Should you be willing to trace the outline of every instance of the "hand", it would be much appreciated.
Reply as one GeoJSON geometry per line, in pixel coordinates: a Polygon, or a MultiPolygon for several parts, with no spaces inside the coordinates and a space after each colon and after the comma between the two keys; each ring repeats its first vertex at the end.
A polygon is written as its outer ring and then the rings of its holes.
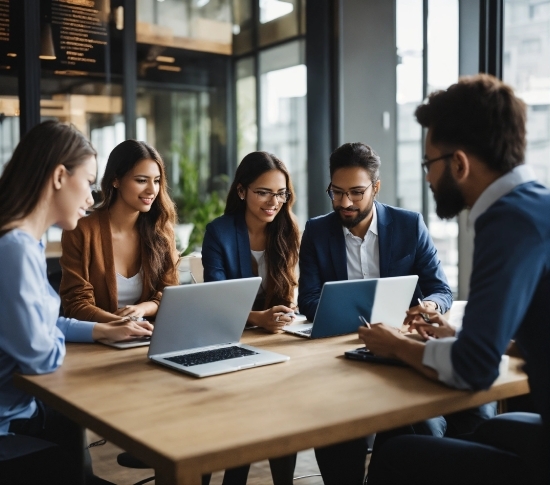
{"type": "Polygon", "coordinates": [[[359,327],[358,331],[360,339],[363,340],[367,348],[374,354],[383,357],[397,358],[395,348],[399,341],[405,338],[399,329],[380,323],[381,324],[371,324],[370,328],[365,326],[359,327]]]}
{"type": "Polygon", "coordinates": [[[128,318],[123,319],[106,323],[95,323],[92,333],[92,339],[97,340],[122,341],[131,339],[137,337],[150,336],[152,333],[153,325],[147,321],[133,321],[128,318]]]}
{"type": "Polygon", "coordinates": [[[410,325],[416,315],[432,313],[437,313],[437,306],[435,302],[429,301],[422,301],[423,304],[412,307],[406,312],[407,314],[404,320],[403,325],[410,325]]]}
{"type": "Polygon", "coordinates": [[[117,310],[114,314],[123,317],[135,317],[139,318],[143,317],[145,313],[145,308],[140,304],[135,305],[127,305],[117,310]]]}
{"type": "Polygon", "coordinates": [[[263,328],[272,333],[277,333],[282,331],[282,327],[291,323],[294,319],[294,315],[285,315],[288,313],[293,313],[293,309],[283,305],[278,305],[259,313],[261,314],[255,324],[263,328]]]}
{"type": "Polygon", "coordinates": [[[429,311],[421,311],[429,318],[429,322],[426,322],[415,309],[420,307],[413,307],[407,313],[407,318],[411,317],[409,320],[409,331],[416,330],[421,337],[426,340],[455,336],[456,332],[455,330],[439,312],[429,311]]]}

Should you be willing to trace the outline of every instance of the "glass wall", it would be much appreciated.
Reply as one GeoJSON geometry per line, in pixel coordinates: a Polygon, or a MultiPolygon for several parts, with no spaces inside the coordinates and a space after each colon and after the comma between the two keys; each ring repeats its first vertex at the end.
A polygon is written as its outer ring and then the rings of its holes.
{"type": "Polygon", "coordinates": [[[254,57],[247,57],[236,61],[236,93],[237,115],[237,160],[240,161],[247,154],[257,149],[258,141],[257,118],[256,85],[255,66],[256,62],[254,57]]]}
{"type": "Polygon", "coordinates": [[[444,89],[458,80],[458,0],[428,0],[427,5],[428,10],[424,13],[424,2],[420,0],[397,0],[396,7],[397,37],[397,91],[396,95],[398,120],[397,137],[398,174],[397,181],[398,205],[407,209],[423,213],[452,290],[456,293],[458,289],[458,224],[456,220],[442,221],[435,215],[433,199],[425,182],[420,165],[424,149],[422,129],[414,117],[414,112],[425,96],[436,90],[444,89]],[[424,23],[427,19],[427,38],[424,40],[424,23]],[[427,43],[427,53],[422,47],[427,43]]]}
{"type": "MultiPolygon", "coordinates": [[[[428,0],[428,53],[427,94],[440,89],[445,89],[450,85],[458,81],[459,73],[459,21],[458,0],[428,0]]],[[[451,288],[455,295],[458,291],[458,221],[454,219],[449,221],[439,219],[435,213],[434,200],[430,193],[427,198],[429,211],[428,222],[431,235],[438,250],[439,257],[451,288]]]]}
{"type": "Polygon", "coordinates": [[[397,76],[397,144],[398,167],[397,182],[398,205],[413,211],[422,212],[422,195],[423,173],[419,164],[422,157],[422,130],[414,117],[414,111],[423,99],[423,0],[397,0],[396,10],[397,76]]]}
{"type": "Polygon", "coordinates": [[[527,103],[527,143],[526,162],[534,168],[539,181],[550,187],[550,1],[530,0],[505,0],[504,19],[504,37],[503,80],[515,87],[516,93],[527,103]]]}
{"type": "Polygon", "coordinates": [[[143,43],[225,54],[231,54],[232,34],[231,0],[137,0],[138,21],[137,28],[137,41],[143,43]]]}
{"type": "Polygon", "coordinates": [[[306,113],[307,75],[305,63],[304,41],[297,41],[273,48],[265,50],[260,53],[261,111],[261,140],[260,149],[273,153],[286,164],[291,174],[296,195],[296,202],[294,209],[302,228],[307,220],[307,127],[306,113]]]}
{"type": "Polygon", "coordinates": [[[235,54],[247,53],[235,60],[235,70],[237,162],[253,150],[263,150],[273,153],[287,165],[293,181],[297,201],[294,207],[300,226],[304,226],[308,217],[307,208],[307,122],[306,118],[307,72],[305,64],[305,20],[304,16],[305,0],[233,0],[234,19],[233,36],[235,54]]]}

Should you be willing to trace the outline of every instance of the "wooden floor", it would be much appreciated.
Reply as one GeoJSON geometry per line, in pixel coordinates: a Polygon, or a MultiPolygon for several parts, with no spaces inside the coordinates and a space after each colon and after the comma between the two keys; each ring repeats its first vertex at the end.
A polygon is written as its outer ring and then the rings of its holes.
{"type": "MultiPolygon", "coordinates": [[[[131,485],[154,475],[154,470],[131,469],[119,466],[116,460],[117,455],[123,450],[108,442],[104,445],[90,448],[93,464],[94,474],[117,485],[131,485]]],[[[268,460],[252,464],[249,475],[247,485],[272,485],[271,475],[268,460]]],[[[306,450],[298,454],[297,464],[294,476],[297,477],[319,473],[313,450],[306,450]]],[[[295,480],[296,485],[323,485],[323,481],[319,475],[295,480]]],[[[213,473],[210,485],[222,485],[223,472],[213,473]]],[[[88,442],[93,443],[101,438],[88,430],[88,442]]],[[[154,480],[147,484],[155,484],[154,480]]]]}

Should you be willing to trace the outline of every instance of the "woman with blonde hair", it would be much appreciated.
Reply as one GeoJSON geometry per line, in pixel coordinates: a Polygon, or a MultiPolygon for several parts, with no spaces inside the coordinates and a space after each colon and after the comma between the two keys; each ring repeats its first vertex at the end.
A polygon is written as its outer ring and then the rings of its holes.
{"type": "Polygon", "coordinates": [[[62,239],[62,256],[60,262],[63,270],[60,291],[65,315],[70,317],[106,321],[124,317],[137,319],[155,317],[164,287],[178,284],[177,260],[178,256],[175,245],[174,226],[176,219],[175,207],[168,194],[164,164],[158,152],[146,143],[133,140],[126,140],[113,149],[109,157],[101,185],[103,200],[92,214],[80,220],[75,231],[64,231],[62,239]]]}

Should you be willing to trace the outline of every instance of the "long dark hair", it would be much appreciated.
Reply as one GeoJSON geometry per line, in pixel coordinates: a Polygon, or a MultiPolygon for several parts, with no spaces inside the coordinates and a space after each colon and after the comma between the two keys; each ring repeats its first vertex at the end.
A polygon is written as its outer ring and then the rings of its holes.
{"type": "Polygon", "coordinates": [[[178,280],[177,268],[173,259],[175,247],[174,225],[176,221],[176,213],[174,204],[168,194],[164,163],[158,151],[146,143],[134,140],[126,140],[115,147],[109,156],[107,164],[101,185],[103,200],[97,208],[99,210],[107,209],[112,206],[117,197],[117,191],[113,186],[115,179],[120,180],[140,161],[150,159],[157,163],[160,173],[159,191],[149,211],[140,213],[136,223],[141,243],[142,250],[147,256],[146,260],[141,262],[142,266],[144,286],[154,293],[158,285],[165,286],[174,285],[178,280]]]}
{"type": "Polygon", "coordinates": [[[267,308],[280,304],[290,305],[294,299],[294,290],[297,285],[296,273],[295,269],[298,261],[299,239],[299,230],[291,209],[295,200],[293,188],[289,173],[284,163],[275,156],[266,152],[252,152],[244,157],[237,169],[233,182],[228,192],[225,214],[244,212],[246,208],[246,202],[239,197],[238,186],[247,187],[263,174],[272,170],[277,170],[284,174],[286,181],[286,187],[290,194],[287,203],[283,204],[273,221],[267,224],[266,231],[266,243],[265,256],[268,278],[265,304],[267,308]]]}
{"type": "Polygon", "coordinates": [[[0,229],[11,223],[22,219],[32,213],[39,203],[48,180],[59,165],[63,165],[69,173],[91,156],[97,156],[95,151],[88,140],[74,127],[51,120],[39,124],[30,130],[23,138],[17,146],[0,179],[0,193],[4,195],[0,200],[0,229]]]}

